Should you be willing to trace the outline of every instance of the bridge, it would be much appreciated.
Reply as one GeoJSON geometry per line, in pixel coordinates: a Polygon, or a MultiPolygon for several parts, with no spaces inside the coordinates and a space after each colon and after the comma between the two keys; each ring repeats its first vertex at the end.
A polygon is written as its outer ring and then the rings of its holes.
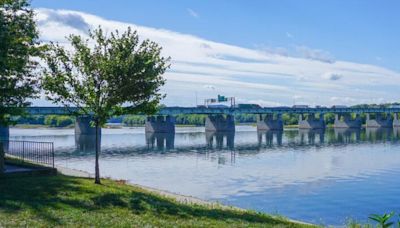
{"type": "MultiPolygon", "coordinates": [[[[300,129],[325,129],[324,114],[329,113],[334,113],[335,117],[334,128],[361,128],[362,122],[359,114],[366,113],[365,127],[378,128],[400,127],[400,122],[398,119],[398,113],[400,113],[400,107],[382,108],[366,108],[334,107],[330,108],[324,107],[275,107],[253,108],[214,107],[210,108],[204,107],[166,107],[160,109],[156,115],[147,117],[145,127],[145,132],[166,133],[175,132],[175,126],[174,115],[183,114],[200,114],[207,115],[205,126],[205,131],[226,132],[235,131],[235,126],[234,115],[241,114],[257,114],[257,130],[283,130],[282,114],[286,113],[291,114],[299,114],[299,119],[298,124],[300,129]],[[375,118],[371,118],[370,114],[374,114],[375,118]]],[[[54,107],[29,107],[26,112],[31,115],[70,115],[79,110],[76,108],[54,107]]],[[[75,134],[80,135],[95,135],[95,129],[90,126],[91,116],[80,116],[76,118],[75,129],[75,134]]],[[[0,127],[0,138],[9,138],[9,131],[8,127],[0,127]]]]}

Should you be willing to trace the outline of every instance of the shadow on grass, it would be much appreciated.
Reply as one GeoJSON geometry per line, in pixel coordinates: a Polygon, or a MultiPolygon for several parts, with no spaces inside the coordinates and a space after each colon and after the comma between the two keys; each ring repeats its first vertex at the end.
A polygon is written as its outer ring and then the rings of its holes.
{"type": "Polygon", "coordinates": [[[128,210],[132,215],[151,214],[159,218],[169,218],[174,217],[181,219],[199,218],[203,219],[220,220],[239,222],[294,225],[286,221],[278,220],[266,215],[235,210],[210,209],[203,206],[184,204],[179,203],[164,197],[149,193],[143,192],[129,186],[116,184],[115,182],[107,181],[105,185],[94,185],[91,180],[55,175],[57,176],[37,177],[29,177],[7,178],[0,179],[0,212],[7,213],[15,213],[24,210],[30,210],[37,216],[51,224],[62,225],[65,223],[62,216],[63,210],[78,210],[84,212],[88,211],[95,212],[98,210],[110,210],[105,213],[113,213],[113,209],[120,208],[128,210]]]}

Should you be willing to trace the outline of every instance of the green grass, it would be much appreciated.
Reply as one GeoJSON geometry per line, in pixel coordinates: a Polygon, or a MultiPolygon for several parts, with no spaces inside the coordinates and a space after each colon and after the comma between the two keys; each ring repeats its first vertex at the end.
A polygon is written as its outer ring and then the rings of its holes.
{"type": "Polygon", "coordinates": [[[270,227],[274,226],[285,227],[309,227],[306,225],[296,224],[283,219],[255,212],[235,209],[228,209],[218,206],[209,206],[179,203],[173,199],[149,192],[143,189],[112,180],[103,180],[103,185],[96,185],[89,179],[64,176],[59,174],[54,176],[16,177],[3,177],[0,181],[0,227],[16,226],[41,227],[58,226],[81,227],[171,227],[270,227]]]}

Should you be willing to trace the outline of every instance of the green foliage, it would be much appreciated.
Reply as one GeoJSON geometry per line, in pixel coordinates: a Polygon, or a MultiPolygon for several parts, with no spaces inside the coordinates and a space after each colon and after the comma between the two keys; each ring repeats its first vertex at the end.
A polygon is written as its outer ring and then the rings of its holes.
{"type": "Polygon", "coordinates": [[[144,125],[145,123],[146,118],[145,116],[133,115],[127,115],[123,117],[122,123],[129,126],[144,125]]]}
{"type": "Polygon", "coordinates": [[[282,120],[284,125],[293,125],[298,124],[298,120],[299,118],[298,114],[294,114],[284,113],[282,116],[282,120]]]}
{"type": "Polygon", "coordinates": [[[180,203],[171,198],[147,191],[142,188],[127,185],[122,181],[102,180],[103,184],[94,186],[90,179],[57,175],[53,176],[31,176],[14,178],[8,177],[2,178],[0,182],[0,227],[310,227],[310,226],[291,222],[284,219],[257,212],[227,208],[217,205],[205,205],[186,203],[180,203]]]}
{"type": "Polygon", "coordinates": [[[10,117],[12,115],[19,115],[23,113],[23,108],[31,104],[26,99],[36,97],[36,86],[37,82],[35,69],[38,63],[31,57],[39,56],[40,50],[38,43],[38,33],[34,19],[34,14],[27,0],[1,0],[0,3],[0,90],[0,124],[7,125],[12,124],[10,117]]]}
{"type": "Polygon", "coordinates": [[[67,106],[75,106],[79,108],[80,114],[92,115],[96,124],[103,125],[110,117],[127,113],[142,113],[151,114],[155,112],[160,100],[165,96],[159,92],[160,88],[165,82],[162,75],[168,67],[169,58],[161,57],[161,48],[156,43],[146,40],[140,43],[138,35],[129,28],[122,35],[117,31],[107,36],[100,27],[89,34],[89,40],[85,40],[80,36],[70,34],[69,40],[74,51],[70,52],[56,44],[51,44],[46,55],[47,66],[43,80],[43,88],[45,89],[47,98],[55,103],[67,106]],[[94,47],[90,47],[89,42],[93,43],[94,47]]]}
{"type": "Polygon", "coordinates": [[[328,113],[324,114],[324,120],[326,124],[334,124],[335,118],[335,114],[333,113],[328,113]]]}
{"type": "Polygon", "coordinates": [[[393,225],[393,222],[389,222],[389,219],[395,214],[392,212],[390,213],[386,213],[382,215],[374,214],[370,215],[369,218],[370,219],[375,221],[379,224],[381,228],[385,228],[389,227],[393,225]]]}
{"type": "Polygon", "coordinates": [[[96,128],[95,183],[100,183],[99,168],[99,155],[98,130],[110,117],[131,113],[138,113],[151,114],[155,113],[160,101],[165,95],[160,93],[160,87],[166,82],[162,76],[169,66],[169,58],[161,57],[161,46],[149,40],[139,41],[139,35],[130,29],[121,34],[116,30],[108,36],[99,28],[89,32],[89,40],[76,35],[70,35],[68,39],[73,50],[72,52],[57,44],[49,44],[45,59],[48,68],[45,68],[42,83],[47,99],[67,107],[74,106],[79,110],[76,114],[93,116],[93,124],[96,128]]]}
{"type": "Polygon", "coordinates": [[[45,117],[44,122],[45,125],[55,127],[66,127],[71,125],[74,123],[74,119],[72,117],[68,116],[67,116],[49,115],[45,117]]]}

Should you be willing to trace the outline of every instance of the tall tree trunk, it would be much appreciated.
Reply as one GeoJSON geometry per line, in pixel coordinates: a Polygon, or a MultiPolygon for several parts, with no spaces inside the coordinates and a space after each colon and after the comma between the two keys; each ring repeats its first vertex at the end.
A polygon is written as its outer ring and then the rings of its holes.
{"type": "Polygon", "coordinates": [[[100,178],[99,163],[99,155],[100,151],[99,138],[99,124],[97,120],[96,123],[96,131],[95,136],[96,134],[95,143],[96,143],[95,148],[95,152],[96,156],[95,161],[95,184],[101,184],[100,178]]]}
{"type": "Polygon", "coordinates": [[[5,156],[4,158],[5,154],[4,147],[2,142],[0,140],[0,174],[4,172],[5,166],[5,156]]]}

